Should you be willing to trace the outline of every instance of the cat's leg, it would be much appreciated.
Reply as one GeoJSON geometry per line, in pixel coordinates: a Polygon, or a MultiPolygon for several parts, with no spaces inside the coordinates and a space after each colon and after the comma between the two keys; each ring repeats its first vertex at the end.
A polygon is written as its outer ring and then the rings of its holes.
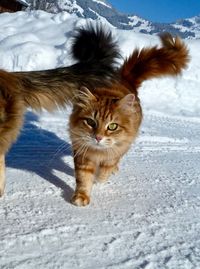
{"type": "Polygon", "coordinates": [[[119,160],[111,160],[113,161],[106,162],[102,162],[99,166],[99,170],[97,176],[97,180],[102,183],[106,181],[107,181],[107,180],[111,174],[113,174],[117,172],[118,172],[119,168],[118,167],[119,160]]]}
{"type": "MultiPolygon", "coordinates": [[[[0,145],[0,197],[2,197],[3,196],[6,183],[5,172],[6,167],[5,166],[5,156],[7,151],[8,151],[12,144],[16,139],[20,129],[21,125],[17,126],[9,126],[8,122],[2,127],[0,127],[0,134],[1,138],[0,145]],[[9,127],[7,130],[6,127],[9,127]]],[[[21,120],[23,118],[22,114],[21,116],[21,120]]]]}
{"type": "Polygon", "coordinates": [[[5,155],[14,141],[15,141],[19,133],[21,127],[23,123],[24,105],[22,101],[15,99],[10,98],[8,102],[3,99],[0,98],[0,196],[3,196],[5,185],[5,155]]]}
{"type": "Polygon", "coordinates": [[[5,156],[6,155],[2,154],[0,156],[0,197],[3,196],[4,191],[5,187],[5,156]]]}
{"type": "Polygon", "coordinates": [[[96,169],[96,164],[90,161],[91,160],[86,160],[82,161],[80,157],[74,159],[75,167],[76,187],[74,195],[73,195],[71,200],[74,205],[79,206],[85,206],[89,204],[90,202],[90,196],[94,180],[94,176],[96,169]]]}

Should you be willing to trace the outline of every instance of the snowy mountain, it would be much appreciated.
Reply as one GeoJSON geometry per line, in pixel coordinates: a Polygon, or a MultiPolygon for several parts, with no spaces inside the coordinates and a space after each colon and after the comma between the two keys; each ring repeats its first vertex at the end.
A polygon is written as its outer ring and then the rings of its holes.
{"type": "Polygon", "coordinates": [[[180,32],[184,33],[190,32],[191,36],[191,37],[196,38],[200,38],[200,15],[190,18],[181,20],[179,20],[174,24],[172,24],[172,28],[173,27],[179,30],[180,32]]]}
{"type": "Polygon", "coordinates": [[[121,13],[114,8],[108,1],[104,0],[55,0],[57,1],[48,0],[40,1],[26,0],[30,5],[29,9],[42,9],[51,12],[56,13],[61,11],[65,11],[71,14],[75,14],[79,17],[86,18],[90,18],[96,20],[103,20],[103,22],[107,22],[118,29],[131,30],[138,32],[150,34],[156,34],[165,31],[167,31],[175,35],[179,35],[183,38],[193,39],[200,38],[200,16],[192,18],[180,20],[172,23],[154,23],[147,20],[141,18],[135,15],[129,15],[121,13]]]}

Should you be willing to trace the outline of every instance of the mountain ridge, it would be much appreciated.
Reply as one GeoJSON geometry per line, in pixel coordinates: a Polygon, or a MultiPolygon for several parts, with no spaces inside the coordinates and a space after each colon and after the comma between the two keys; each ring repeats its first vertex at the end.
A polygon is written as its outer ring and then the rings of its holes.
{"type": "Polygon", "coordinates": [[[104,24],[106,20],[110,24],[115,27],[119,29],[127,30],[131,30],[147,34],[157,34],[161,32],[169,32],[174,35],[178,35],[183,38],[190,39],[196,39],[200,38],[200,15],[191,18],[181,19],[171,23],[157,23],[146,20],[134,14],[128,14],[120,12],[115,8],[106,0],[46,0],[40,1],[26,0],[30,5],[28,9],[42,9],[51,12],[55,13],[65,11],[71,14],[75,14],[79,17],[84,18],[89,18],[95,20],[103,20],[104,24]]]}

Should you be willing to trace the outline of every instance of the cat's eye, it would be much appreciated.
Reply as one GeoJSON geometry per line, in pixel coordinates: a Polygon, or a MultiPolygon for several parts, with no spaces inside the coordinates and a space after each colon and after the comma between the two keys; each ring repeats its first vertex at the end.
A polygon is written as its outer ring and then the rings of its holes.
{"type": "Polygon", "coordinates": [[[87,124],[93,128],[95,128],[97,126],[96,122],[92,119],[91,118],[87,118],[86,120],[87,124]]]}
{"type": "Polygon", "coordinates": [[[118,128],[118,124],[116,123],[110,123],[107,128],[108,130],[113,131],[117,129],[118,128]]]}

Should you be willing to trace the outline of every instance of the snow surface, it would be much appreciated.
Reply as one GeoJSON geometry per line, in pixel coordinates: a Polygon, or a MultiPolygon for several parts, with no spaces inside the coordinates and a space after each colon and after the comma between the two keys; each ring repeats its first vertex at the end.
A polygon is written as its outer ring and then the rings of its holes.
{"type": "Polygon", "coordinates": [[[92,0],[92,1],[105,6],[109,8],[111,8],[111,6],[106,3],[105,2],[101,0],[102,1],[98,0],[92,0]]]}
{"type": "MultiPolygon", "coordinates": [[[[85,208],[77,208],[69,203],[75,184],[69,136],[66,130],[70,109],[58,111],[53,114],[44,112],[40,115],[29,110],[20,137],[7,156],[7,180],[6,193],[0,202],[0,269],[32,269],[78,268],[155,269],[187,269],[200,268],[200,170],[199,166],[200,158],[200,59],[199,40],[187,41],[192,59],[187,70],[176,79],[166,78],[147,81],[139,91],[144,110],[144,119],[138,139],[121,163],[120,172],[111,178],[108,183],[94,186],[91,204],[85,208]]],[[[9,70],[37,70],[69,65],[73,62],[69,56],[71,40],[74,28],[86,22],[64,12],[54,15],[40,11],[27,13],[0,14],[0,67],[9,70]]],[[[124,57],[129,55],[135,47],[159,44],[158,38],[129,31],[112,30],[119,42],[124,57]]]]}

